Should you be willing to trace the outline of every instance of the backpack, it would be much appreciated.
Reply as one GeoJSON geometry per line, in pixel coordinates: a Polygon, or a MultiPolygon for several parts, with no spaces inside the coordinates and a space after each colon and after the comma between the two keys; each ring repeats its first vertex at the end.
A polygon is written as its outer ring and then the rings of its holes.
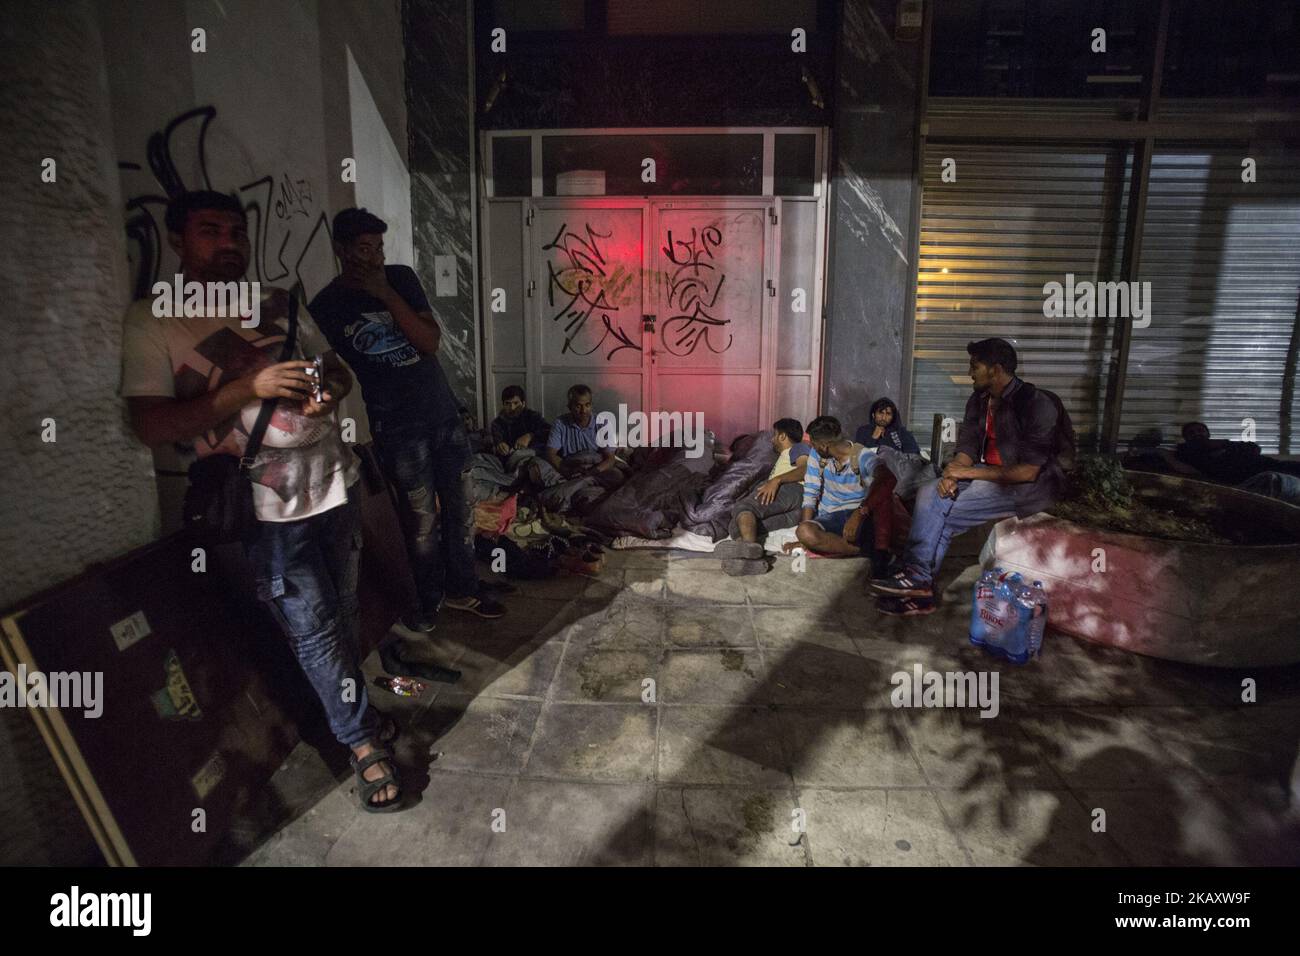
{"type": "Polygon", "coordinates": [[[1034,396],[1039,393],[1049,397],[1057,410],[1057,419],[1052,440],[1051,454],[1058,462],[1063,471],[1068,472],[1073,468],[1077,455],[1077,437],[1069,415],[1058,395],[1050,390],[1022,381],[1014,396],[1013,407],[1018,420],[1023,424],[1034,396]]]}

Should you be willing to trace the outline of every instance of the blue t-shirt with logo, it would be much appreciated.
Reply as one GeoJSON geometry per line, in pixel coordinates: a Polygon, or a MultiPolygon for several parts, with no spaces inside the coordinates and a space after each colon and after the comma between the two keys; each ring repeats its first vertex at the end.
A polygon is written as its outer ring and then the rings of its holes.
{"type": "MultiPolygon", "coordinates": [[[[423,355],[411,344],[383,303],[365,291],[348,287],[337,278],[314,298],[307,309],[332,346],[354,371],[359,382],[374,433],[419,423],[436,426],[459,422],[459,404],[436,355],[423,355]]],[[[386,265],[386,280],[416,313],[433,311],[415,272],[408,266],[386,265]]]]}

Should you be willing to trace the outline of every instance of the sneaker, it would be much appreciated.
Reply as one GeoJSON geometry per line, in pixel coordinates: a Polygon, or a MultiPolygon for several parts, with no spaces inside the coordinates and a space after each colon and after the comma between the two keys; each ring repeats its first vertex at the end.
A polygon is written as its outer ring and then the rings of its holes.
{"type": "Polygon", "coordinates": [[[936,601],[931,597],[917,597],[911,598],[887,597],[877,600],[877,610],[885,615],[905,617],[927,615],[937,611],[936,601]]]}
{"type": "Polygon", "coordinates": [[[403,615],[401,619],[401,625],[408,630],[425,633],[435,631],[437,620],[437,611],[433,612],[422,612],[403,615]]]}
{"type": "Polygon", "coordinates": [[[713,553],[715,557],[725,560],[745,559],[761,559],[764,553],[762,545],[758,543],[728,538],[718,543],[715,547],[713,553]]]}
{"type": "Polygon", "coordinates": [[[452,609],[464,611],[489,619],[495,619],[504,616],[505,610],[503,606],[490,598],[469,596],[465,597],[448,597],[444,599],[444,606],[452,609]]]}
{"type": "Polygon", "coordinates": [[[921,581],[904,571],[888,577],[870,580],[869,588],[879,594],[900,597],[912,597],[933,598],[933,592],[932,587],[929,582],[921,581]]]}

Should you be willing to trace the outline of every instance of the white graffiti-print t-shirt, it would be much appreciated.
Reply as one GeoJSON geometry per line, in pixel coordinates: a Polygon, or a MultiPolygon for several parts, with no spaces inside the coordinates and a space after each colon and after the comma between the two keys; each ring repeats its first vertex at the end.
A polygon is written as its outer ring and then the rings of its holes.
{"type": "MultiPolygon", "coordinates": [[[[243,328],[239,318],[158,318],[152,313],[152,299],[141,299],[129,306],[124,320],[121,392],[122,397],[163,397],[189,400],[278,361],[288,329],[287,316],[272,320],[263,315],[257,328],[243,328]]],[[[336,413],[312,419],[302,414],[302,402],[280,399],[269,423],[251,475],[255,513],[260,520],[275,522],[299,520],[346,503],[348,489],[358,476],[357,458],[342,440],[336,413]]],[[[218,454],[242,455],[261,408],[262,400],[254,400],[232,417],[193,440],[197,457],[218,454]]],[[[308,358],[325,353],[330,348],[306,309],[298,307],[298,330],[292,358],[308,358]]]]}

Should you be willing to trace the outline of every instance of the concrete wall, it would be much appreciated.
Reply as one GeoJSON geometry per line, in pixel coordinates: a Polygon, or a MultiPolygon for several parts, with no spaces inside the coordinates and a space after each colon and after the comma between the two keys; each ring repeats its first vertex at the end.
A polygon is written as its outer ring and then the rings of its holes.
{"type": "MultiPolygon", "coordinates": [[[[133,290],[177,269],[161,228],[166,196],[180,188],[209,187],[239,193],[253,209],[254,261],[249,277],[314,293],[336,273],[325,222],[343,205],[364,204],[391,222],[387,243],[396,262],[412,257],[402,28],[398,0],[109,0],[39,5],[3,0],[0,39],[6,90],[0,113],[9,146],[3,152],[7,182],[19,185],[15,210],[3,220],[5,286],[10,312],[9,333],[0,356],[6,415],[0,450],[0,607],[78,574],[87,564],[119,555],[174,527],[183,478],[163,479],[161,516],[151,457],[129,434],[118,397],[120,318],[133,290]],[[57,184],[40,184],[40,161],[57,158],[57,184]],[[339,165],[346,156],[357,160],[357,184],[342,182],[339,165]],[[55,419],[57,442],[41,442],[41,421],[55,419]],[[206,53],[191,48],[195,28],[206,30],[206,53]]],[[[93,846],[26,713],[4,710],[0,720],[0,862],[80,862],[95,856],[93,846]]],[[[359,396],[344,411],[359,419],[358,439],[368,437],[359,396]]]]}
{"type": "MultiPolygon", "coordinates": [[[[470,76],[470,0],[405,0],[402,7],[405,22],[412,181],[411,201],[415,222],[415,269],[425,287],[444,332],[439,355],[454,393],[479,416],[480,343],[475,311],[476,243],[474,226],[473,99],[470,76]],[[451,256],[455,264],[455,294],[436,296],[435,256],[451,256]]],[[[488,406],[495,413],[495,402],[488,406]]]]}
{"type": "MultiPolygon", "coordinates": [[[[908,396],[902,393],[904,364],[911,361],[905,350],[911,270],[909,255],[916,238],[911,209],[919,186],[915,179],[915,150],[922,43],[893,40],[896,0],[844,0],[837,71],[830,242],[824,358],[823,412],[837,416],[847,428],[865,423],[871,401],[885,394],[894,399],[906,417],[908,396]]],[[[929,432],[926,423],[909,422],[924,445],[929,432]]]]}
{"type": "MultiPolygon", "coordinates": [[[[159,523],[150,456],[130,438],[115,393],[118,379],[119,325],[127,274],[103,50],[90,1],[52,5],[33,16],[32,4],[6,0],[0,8],[0,56],[7,94],[0,100],[0,127],[6,131],[6,147],[0,154],[5,182],[16,188],[0,222],[6,311],[4,347],[0,352],[5,411],[0,443],[0,607],[4,607],[156,537],[159,523]],[[56,182],[40,181],[43,158],[54,158],[56,182]],[[42,442],[42,420],[53,419],[55,442],[42,442]]],[[[0,862],[77,862],[94,860],[93,843],[27,712],[3,709],[0,720],[0,862]]]]}

